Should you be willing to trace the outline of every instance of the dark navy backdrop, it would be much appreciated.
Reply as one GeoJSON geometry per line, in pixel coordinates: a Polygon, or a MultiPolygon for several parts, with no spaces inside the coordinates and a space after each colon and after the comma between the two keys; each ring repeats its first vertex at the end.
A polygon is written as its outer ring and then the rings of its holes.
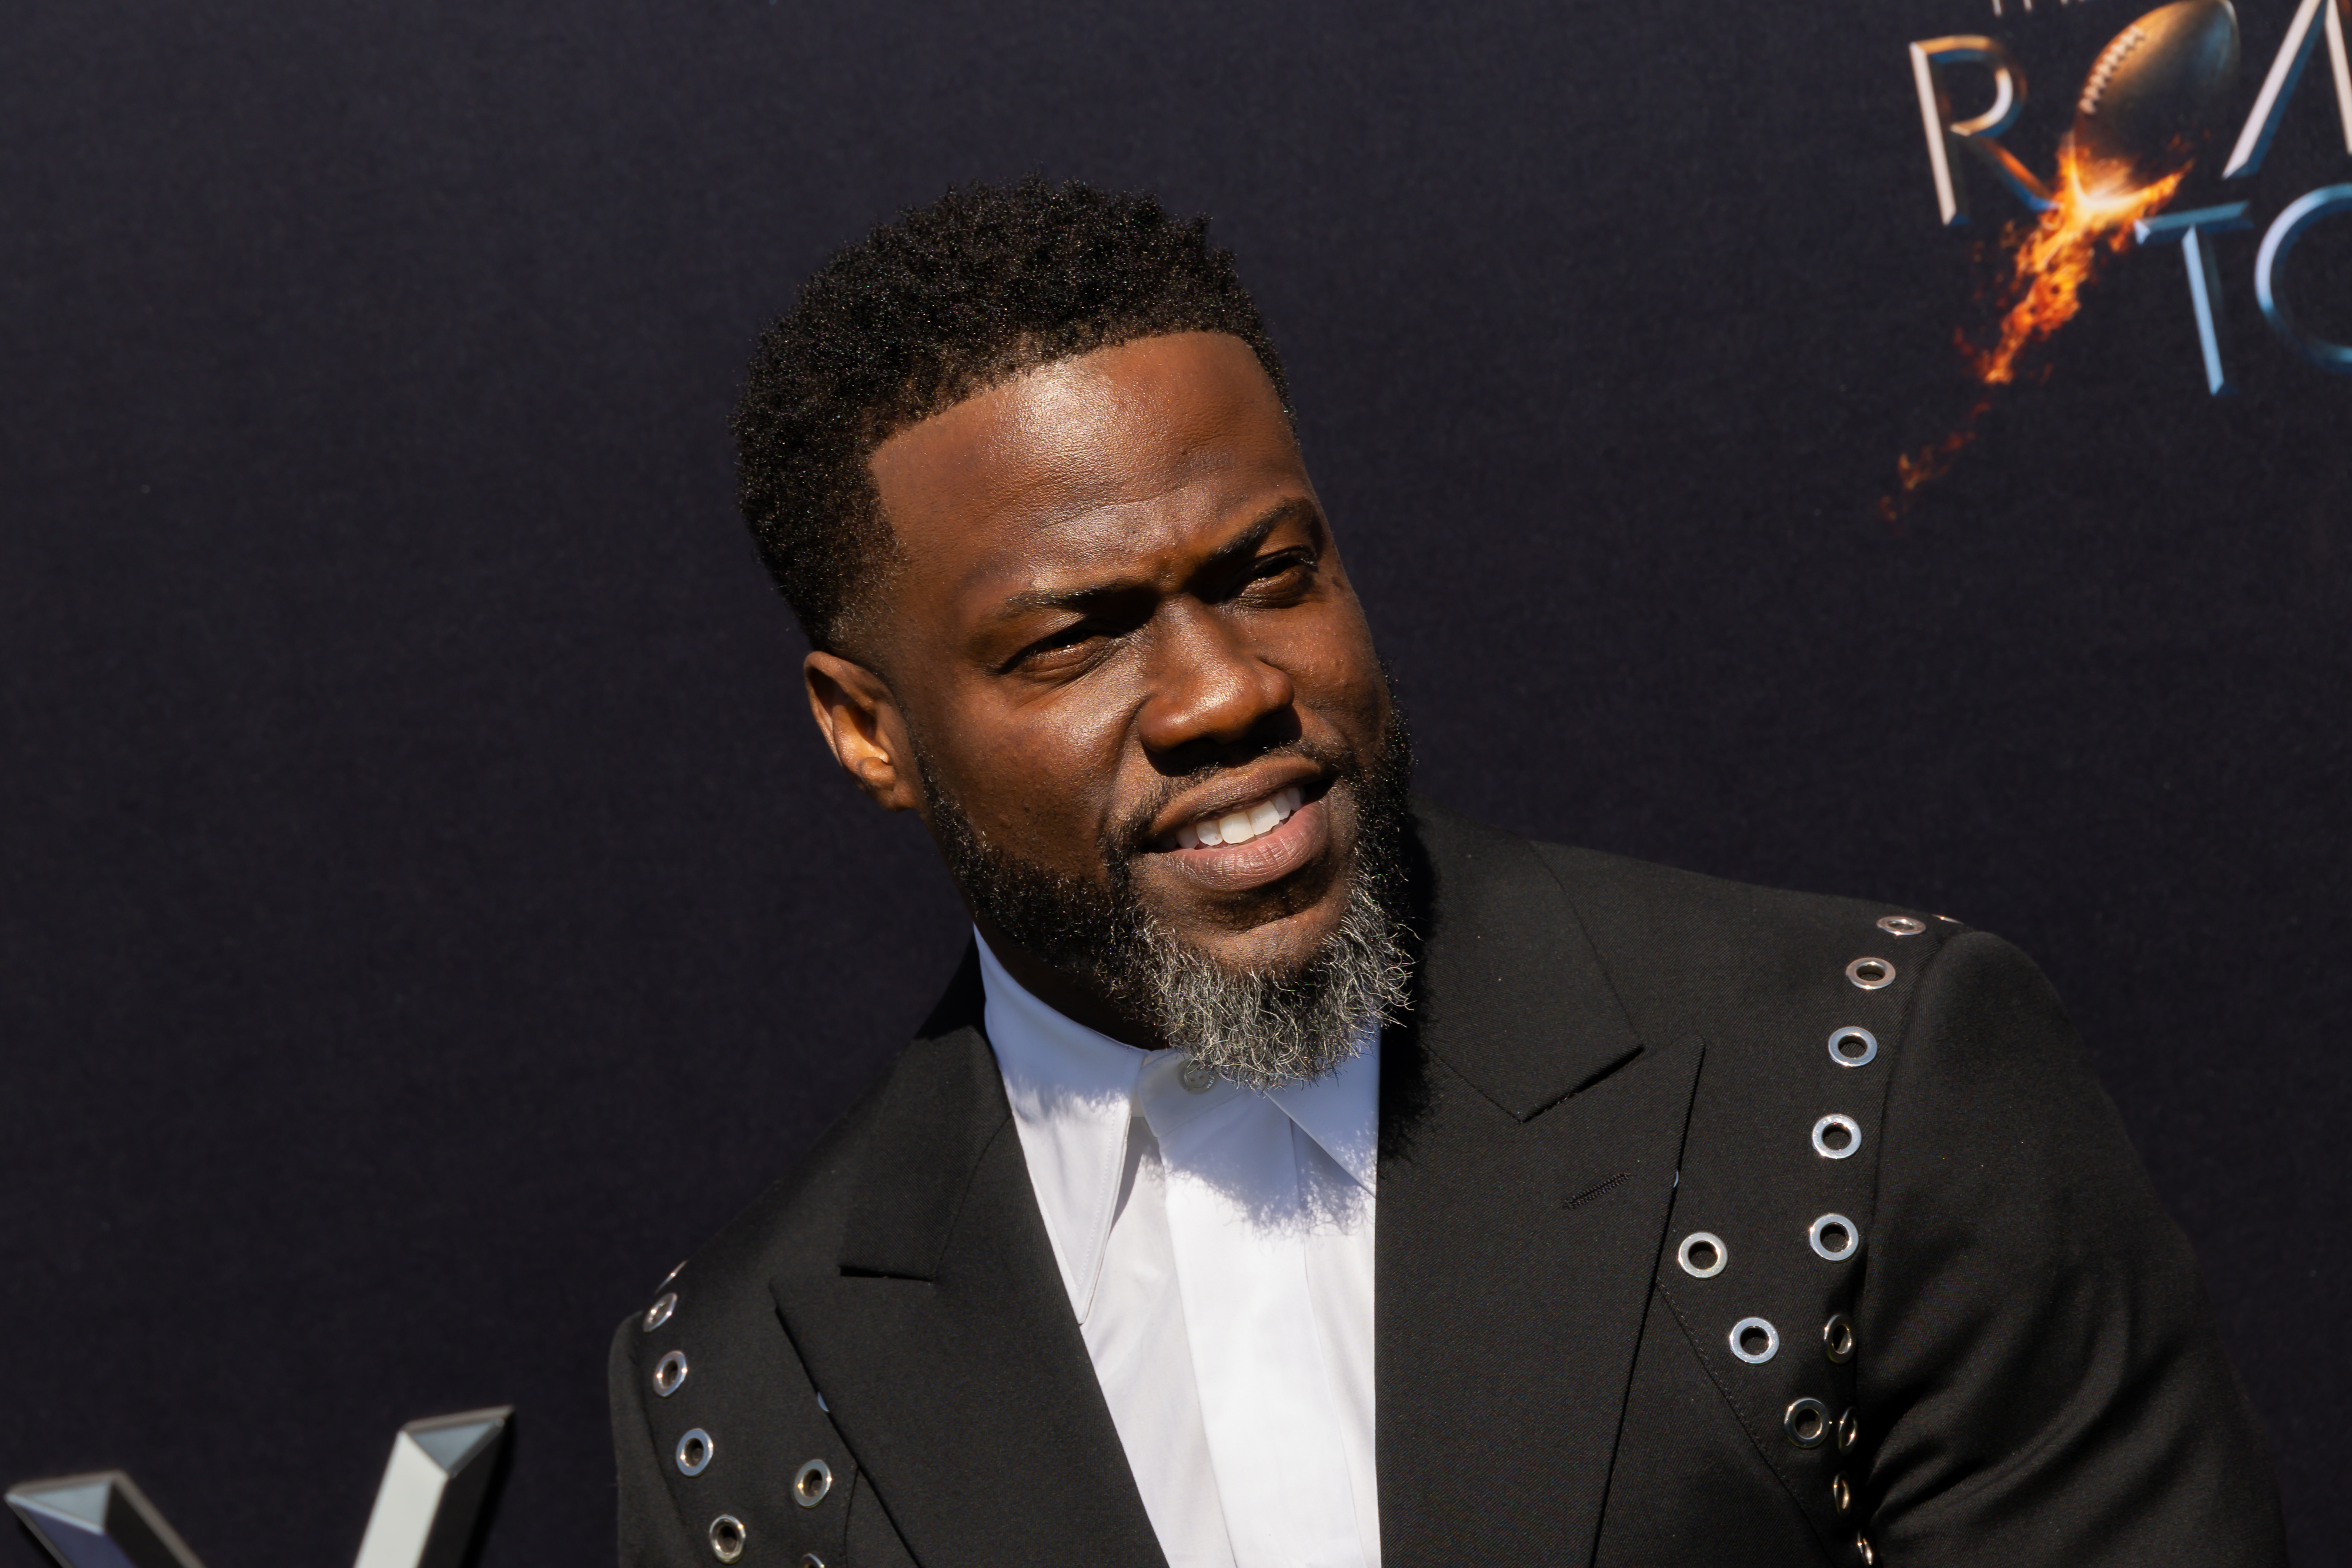
{"type": "MultiPolygon", "coordinates": [[[[831,247],[953,181],[1039,171],[1159,189],[1235,248],[1290,359],[1310,459],[1415,720],[1433,793],[1507,827],[1736,876],[1949,911],[2023,944],[2068,996],[2167,1202],[2199,1246],[2232,1349],[2275,1438],[2302,1561],[2331,1563],[2351,1528],[2346,1169],[2352,385],[2285,356],[2251,309],[2251,235],[2224,246],[2243,395],[2204,395],[2177,249],[2118,257],[2029,384],[1900,528],[1875,515],[1893,462],[1966,409],[1950,330],[1982,319],[1968,245],[1937,228],[1903,42],[1996,26],[2061,63],[2020,134],[2045,164],[2072,78],[2134,7],[2109,0],[1993,22],[1984,0],[1705,0],[911,5],[17,0],[0,73],[0,1248],[13,1325],[0,1396],[0,1479],[127,1466],[215,1568],[348,1560],[399,1422],[495,1401],[521,1406],[519,1452],[487,1563],[602,1561],[611,1549],[601,1360],[610,1326],[838,1113],[919,1018],[958,951],[958,911],[916,831],[867,810],[818,755],[797,692],[798,640],[732,517],[726,414],[751,336],[831,247]]],[[[2349,178],[2320,63],[2250,195],[2260,223],[2303,189],[2349,178]]],[[[2308,321],[2352,339],[2352,221],[2313,231],[2294,275],[2308,321]]],[[[2275,49],[2286,0],[2244,0],[2250,74],[2275,49]]]]}

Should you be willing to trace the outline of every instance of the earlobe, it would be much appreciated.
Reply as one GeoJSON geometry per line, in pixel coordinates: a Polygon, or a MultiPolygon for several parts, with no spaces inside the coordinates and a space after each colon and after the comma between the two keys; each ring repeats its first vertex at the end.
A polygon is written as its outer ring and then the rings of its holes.
{"type": "Polygon", "coordinates": [[[867,796],[888,810],[906,810],[918,804],[911,779],[897,763],[904,746],[904,727],[887,684],[875,672],[836,654],[813,651],[803,661],[804,682],[814,721],[838,764],[867,796]]]}

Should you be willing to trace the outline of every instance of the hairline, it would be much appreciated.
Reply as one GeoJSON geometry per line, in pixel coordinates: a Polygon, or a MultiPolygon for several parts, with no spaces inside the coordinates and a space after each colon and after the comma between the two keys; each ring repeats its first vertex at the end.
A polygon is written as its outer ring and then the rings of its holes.
{"type": "Polygon", "coordinates": [[[1272,373],[1258,348],[1237,332],[1226,329],[1186,325],[1166,329],[1152,329],[1012,364],[938,407],[896,424],[877,420],[876,433],[864,435],[858,463],[859,499],[878,528],[877,555],[822,635],[812,635],[812,650],[847,659],[891,685],[876,648],[877,640],[859,634],[889,582],[908,561],[899,535],[885,507],[872,464],[882,446],[898,436],[1024,377],[1058,366],[1156,339],[1199,335],[1229,339],[1241,345],[1262,375],[1295,444],[1298,438],[1297,416],[1284,384],[1272,373]]]}

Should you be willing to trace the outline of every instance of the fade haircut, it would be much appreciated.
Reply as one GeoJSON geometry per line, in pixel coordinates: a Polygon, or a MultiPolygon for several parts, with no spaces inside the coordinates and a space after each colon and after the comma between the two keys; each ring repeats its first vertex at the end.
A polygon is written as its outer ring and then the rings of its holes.
{"type": "Polygon", "coordinates": [[[1076,181],[1051,186],[1034,176],[1013,187],[961,187],[884,225],[835,256],[804,285],[793,309],[761,335],[735,416],[741,506],[764,562],[814,647],[832,652],[892,557],[893,541],[868,465],[873,452],[892,434],[1026,371],[1146,337],[1193,330],[1229,333],[1252,348],[1289,416],[1288,392],[1278,357],[1227,253],[1208,245],[1206,216],[1179,223],[1151,195],[1100,192],[1076,181]]]}

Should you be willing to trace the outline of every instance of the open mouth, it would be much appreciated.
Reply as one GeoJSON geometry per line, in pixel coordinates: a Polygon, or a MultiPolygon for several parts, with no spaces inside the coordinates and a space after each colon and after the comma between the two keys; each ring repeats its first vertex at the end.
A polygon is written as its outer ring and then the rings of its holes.
{"type": "Polygon", "coordinates": [[[1160,862],[1202,889],[1218,894],[1244,894],[1284,880],[1318,861],[1330,849],[1332,826],[1327,810],[1328,780],[1312,779],[1275,789],[1259,797],[1193,819],[1162,836],[1156,847],[1164,852],[1160,862]]]}
{"type": "Polygon", "coordinates": [[[1187,850],[1242,845],[1272,832],[1292,818],[1305,803],[1303,788],[1293,786],[1276,790],[1260,800],[1215,816],[1204,816],[1176,829],[1173,837],[1176,846],[1187,850]]]}

